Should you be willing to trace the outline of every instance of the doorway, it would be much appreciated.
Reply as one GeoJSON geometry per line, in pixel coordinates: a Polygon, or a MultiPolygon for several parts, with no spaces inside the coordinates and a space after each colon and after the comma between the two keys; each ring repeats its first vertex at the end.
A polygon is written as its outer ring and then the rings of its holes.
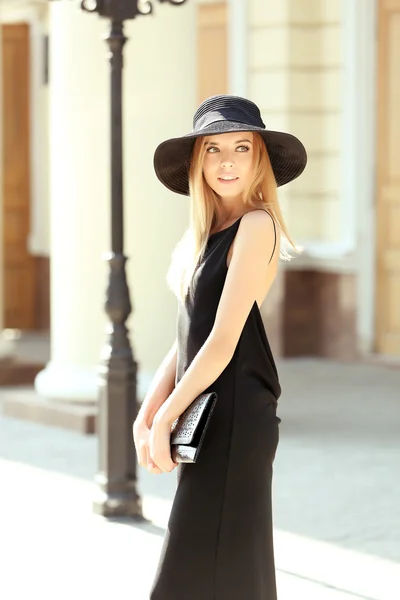
{"type": "Polygon", "coordinates": [[[36,308],[36,289],[37,277],[35,257],[30,254],[28,246],[28,239],[30,232],[31,195],[30,174],[30,33],[28,24],[20,23],[2,25],[2,158],[3,185],[2,194],[2,230],[0,238],[2,242],[3,266],[3,327],[25,330],[37,329],[36,308]]]}

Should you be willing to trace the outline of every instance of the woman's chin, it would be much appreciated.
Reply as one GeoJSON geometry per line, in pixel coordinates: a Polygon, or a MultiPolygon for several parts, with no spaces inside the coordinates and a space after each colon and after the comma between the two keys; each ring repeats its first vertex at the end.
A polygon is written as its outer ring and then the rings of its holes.
{"type": "Polygon", "coordinates": [[[213,188],[217,195],[223,198],[232,198],[240,196],[243,192],[242,186],[234,185],[216,184],[213,188]]]}

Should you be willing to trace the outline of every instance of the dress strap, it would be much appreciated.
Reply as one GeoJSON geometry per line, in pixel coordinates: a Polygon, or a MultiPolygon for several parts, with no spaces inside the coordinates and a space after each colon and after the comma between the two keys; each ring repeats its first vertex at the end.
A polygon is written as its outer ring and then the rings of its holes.
{"type": "Polygon", "coordinates": [[[275,219],[270,215],[272,219],[274,227],[274,233],[275,237],[273,250],[268,264],[270,264],[271,261],[273,257],[276,247],[277,238],[276,231],[275,219]]]}

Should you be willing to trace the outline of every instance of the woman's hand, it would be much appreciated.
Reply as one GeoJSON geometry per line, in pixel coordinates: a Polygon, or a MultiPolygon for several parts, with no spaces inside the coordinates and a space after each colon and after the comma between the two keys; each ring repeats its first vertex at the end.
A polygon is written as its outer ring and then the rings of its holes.
{"type": "Polygon", "coordinates": [[[147,469],[154,474],[160,474],[162,472],[150,457],[150,453],[149,442],[151,429],[148,426],[146,422],[139,419],[134,422],[133,427],[133,437],[139,465],[147,469]]]}
{"type": "Polygon", "coordinates": [[[171,455],[170,436],[171,438],[171,423],[163,414],[161,409],[155,416],[150,432],[149,443],[150,458],[158,467],[163,472],[171,472],[178,464],[173,461],[171,455]]]}

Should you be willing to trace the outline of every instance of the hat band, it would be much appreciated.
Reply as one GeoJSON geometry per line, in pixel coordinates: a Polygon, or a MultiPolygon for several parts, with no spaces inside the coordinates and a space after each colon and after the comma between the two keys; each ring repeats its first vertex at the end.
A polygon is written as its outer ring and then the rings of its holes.
{"type": "Polygon", "coordinates": [[[198,132],[214,123],[222,121],[228,121],[241,123],[244,125],[248,125],[256,127],[265,128],[265,125],[260,118],[259,123],[249,122],[251,120],[243,120],[239,115],[235,114],[228,114],[228,110],[223,114],[219,111],[209,111],[197,121],[193,132],[198,132]]]}

